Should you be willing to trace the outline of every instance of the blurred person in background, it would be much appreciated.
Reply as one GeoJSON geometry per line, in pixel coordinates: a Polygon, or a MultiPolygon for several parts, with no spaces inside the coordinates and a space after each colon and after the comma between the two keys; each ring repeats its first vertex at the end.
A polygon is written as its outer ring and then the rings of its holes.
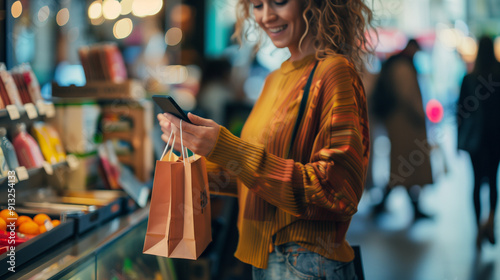
{"type": "Polygon", "coordinates": [[[237,179],[237,188],[231,193],[238,196],[240,212],[238,218],[239,242],[235,255],[238,259],[253,266],[253,279],[356,279],[353,261],[354,251],[345,238],[352,217],[356,212],[363,190],[369,155],[369,130],[364,89],[358,73],[362,53],[371,48],[364,33],[372,18],[372,11],[360,0],[346,2],[307,0],[240,0],[238,4],[236,37],[241,39],[246,33],[242,23],[247,22],[264,32],[277,48],[288,48],[292,56],[267,77],[263,90],[244,126],[241,137],[236,137],[215,121],[188,114],[194,125],[182,122],[171,115],[157,115],[163,131],[162,140],[167,141],[172,130],[180,138],[179,128],[182,123],[184,144],[192,151],[207,158],[207,167],[212,189],[219,193],[231,194],[227,181],[217,183],[213,178],[226,178],[225,173],[237,179]],[[299,109],[303,95],[308,90],[309,94],[303,116],[299,119],[299,109]],[[296,121],[300,124],[294,142],[292,136],[296,121]],[[310,87],[306,86],[310,76],[312,80],[310,87]]]}
{"type": "Polygon", "coordinates": [[[430,148],[427,140],[426,123],[422,97],[417,77],[417,72],[413,62],[414,55],[421,49],[416,40],[410,39],[404,49],[384,62],[370,102],[374,115],[385,125],[391,145],[390,156],[390,174],[389,181],[383,192],[382,200],[374,208],[374,213],[378,214],[384,211],[387,198],[394,187],[404,186],[410,197],[414,212],[414,220],[432,217],[421,211],[419,198],[423,186],[433,183],[430,156],[430,148]]]}
{"type": "Polygon", "coordinates": [[[465,76],[462,83],[457,109],[458,139],[457,148],[466,151],[470,154],[474,177],[473,199],[477,229],[476,247],[480,251],[483,240],[487,239],[491,244],[495,244],[494,223],[498,197],[497,186],[497,172],[500,159],[500,64],[495,57],[493,40],[489,37],[482,37],[479,42],[478,52],[472,73],[465,76]],[[488,219],[485,223],[481,223],[481,212],[480,187],[485,180],[489,185],[489,198],[490,210],[488,219]]]}

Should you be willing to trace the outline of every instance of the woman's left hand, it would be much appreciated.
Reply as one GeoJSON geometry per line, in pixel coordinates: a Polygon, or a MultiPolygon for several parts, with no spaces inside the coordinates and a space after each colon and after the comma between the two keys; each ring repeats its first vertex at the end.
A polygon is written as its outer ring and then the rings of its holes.
{"type": "MultiPolygon", "coordinates": [[[[182,137],[184,146],[195,153],[202,156],[208,156],[214,147],[216,143],[220,127],[216,122],[210,119],[205,119],[190,113],[189,112],[188,117],[193,124],[188,123],[184,121],[182,123],[182,137]]],[[[163,141],[167,142],[170,135],[171,131],[176,135],[176,139],[174,147],[177,151],[181,151],[180,132],[180,119],[167,113],[157,115],[163,134],[161,137],[163,141]]]]}

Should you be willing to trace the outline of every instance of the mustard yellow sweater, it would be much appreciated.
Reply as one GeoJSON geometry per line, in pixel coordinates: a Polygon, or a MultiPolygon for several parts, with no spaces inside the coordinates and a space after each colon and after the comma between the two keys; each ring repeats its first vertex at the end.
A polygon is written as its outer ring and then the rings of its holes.
{"type": "Polygon", "coordinates": [[[289,158],[286,158],[304,87],[315,62],[315,56],[310,56],[294,62],[287,61],[282,64],[281,68],[271,73],[266,80],[263,90],[244,126],[241,138],[234,136],[226,128],[221,127],[215,147],[207,157],[209,164],[209,177],[212,193],[233,194],[238,196],[240,210],[238,218],[239,242],[235,257],[258,268],[267,268],[268,255],[272,250],[272,244],[279,245],[293,241],[309,250],[338,261],[351,261],[354,257],[353,250],[345,239],[346,233],[361,196],[369,157],[369,131],[364,90],[358,75],[352,65],[343,56],[333,56],[319,62],[313,80],[305,113],[289,158]],[[235,189],[231,183],[235,177],[237,182],[235,189]]]}

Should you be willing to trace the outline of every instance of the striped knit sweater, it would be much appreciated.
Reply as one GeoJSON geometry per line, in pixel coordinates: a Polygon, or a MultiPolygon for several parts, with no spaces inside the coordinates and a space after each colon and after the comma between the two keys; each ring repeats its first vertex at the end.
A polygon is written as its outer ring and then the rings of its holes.
{"type": "Polygon", "coordinates": [[[215,147],[207,157],[210,182],[212,193],[233,194],[238,196],[240,210],[238,218],[239,242],[235,256],[242,261],[259,268],[267,268],[268,254],[272,251],[273,245],[295,242],[309,250],[334,260],[347,262],[354,258],[353,250],[345,239],[346,233],[361,196],[369,157],[369,131],[364,90],[358,74],[350,63],[342,56],[333,56],[319,62],[312,83],[305,113],[290,155],[287,155],[305,84],[315,62],[315,57],[311,55],[299,61],[287,61],[267,78],[262,92],[244,126],[241,138],[234,136],[226,128],[221,127],[215,147]],[[236,188],[232,187],[231,178],[236,178],[236,188]]]}

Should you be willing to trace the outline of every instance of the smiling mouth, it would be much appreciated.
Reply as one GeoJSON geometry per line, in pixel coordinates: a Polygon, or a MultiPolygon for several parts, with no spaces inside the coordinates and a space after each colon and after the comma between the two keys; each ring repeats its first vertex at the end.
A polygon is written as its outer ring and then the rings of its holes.
{"type": "Polygon", "coordinates": [[[272,33],[278,33],[287,28],[287,25],[284,25],[279,27],[273,28],[268,28],[268,30],[272,33]]]}

